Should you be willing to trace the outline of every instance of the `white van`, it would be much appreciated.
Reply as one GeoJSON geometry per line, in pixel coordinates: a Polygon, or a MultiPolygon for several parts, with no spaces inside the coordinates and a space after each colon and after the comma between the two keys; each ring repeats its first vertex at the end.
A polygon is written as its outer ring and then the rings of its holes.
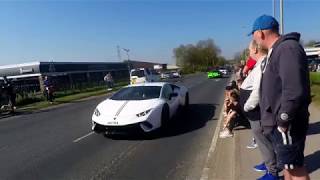
{"type": "Polygon", "coordinates": [[[135,84],[147,82],[156,82],[160,80],[160,75],[155,70],[146,68],[139,68],[137,69],[132,69],[130,72],[130,84],[135,84]]]}

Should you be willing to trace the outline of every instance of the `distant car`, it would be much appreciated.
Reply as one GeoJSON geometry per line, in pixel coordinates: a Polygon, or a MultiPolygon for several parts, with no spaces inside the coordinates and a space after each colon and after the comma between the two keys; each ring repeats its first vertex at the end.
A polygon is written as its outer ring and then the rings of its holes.
{"type": "Polygon", "coordinates": [[[130,72],[130,84],[135,84],[149,82],[158,82],[160,80],[160,76],[155,70],[147,68],[138,68],[136,69],[132,69],[130,72]]]}
{"type": "Polygon", "coordinates": [[[218,78],[222,77],[222,73],[220,71],[216,70],[212,70],[208,72],[207,75],[207,76],[209,79],[214,78],[218,78]]]}
{"type": "Polygon", "coordinates": [[[176,71],[171,71],[173,72],[165,72],[161,73],[161,79],[167,79],[180,78],[181,77],[180,73],[176,71]]]}
{"type": "Polygon", "coordinates": [[[161,73],[161,79],[169,79],[173,78],[172,73],[168,72],[163,72],[165,73],[161,73]]]}
{"type": "Polygon", "coordinates": [[[225,68],[220,68],[219,71],[220,73],[221,71],[222,75],[227,75],[228,74],[228,70],[225,68]]]}
{"type": "Polygon", "coordinates": [[[179,107],[187,107],[189,104],[189,94],[187,88],[183,86],[178,86],[170,83],[160,82],[149,83],[130,85],[121,89],[112,96],[99,104],[94,111],[92,118],[92,130],[98,133],[104,132],[106,134],[119,131],[141,130],[146,133],[157,129],[167,124],[170,119],[177,111],[179,107]]]}
{"type": "Polygon", "coordinates": [[[175,71],[172,71],[174,72],[170,72],[172,73],[172,77],[175,78],[181,78],[181,76],[179,72],[175,71]]]}

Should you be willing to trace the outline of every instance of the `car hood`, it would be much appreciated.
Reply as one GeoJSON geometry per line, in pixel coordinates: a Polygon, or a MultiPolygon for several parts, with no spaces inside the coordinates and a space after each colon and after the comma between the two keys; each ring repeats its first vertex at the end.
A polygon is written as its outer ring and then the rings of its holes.
{"type": "Polygon", "coordinates": [[[131,101],[115,100],[107,99],[99,104],[98,107],[97,107],[101,114],[105,116],[126,116],[135,115],[137,114],[153,108],[157,106],[160,102],[160,100],[159,99],[139,100],[129,100],[131,101]]]}

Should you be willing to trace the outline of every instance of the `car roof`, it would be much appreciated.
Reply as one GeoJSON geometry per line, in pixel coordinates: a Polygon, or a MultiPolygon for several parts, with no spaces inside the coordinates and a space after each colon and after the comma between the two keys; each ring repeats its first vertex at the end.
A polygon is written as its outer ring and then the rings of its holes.
{"type": "Polygon", "coordinates": [[[166,82],[145,82],[147,83],[142,83],[129,85],[126,87],[130,87],[145,86],[160,86],[161,87],[165,85],[165,84],[169,84],[166,82]]]}

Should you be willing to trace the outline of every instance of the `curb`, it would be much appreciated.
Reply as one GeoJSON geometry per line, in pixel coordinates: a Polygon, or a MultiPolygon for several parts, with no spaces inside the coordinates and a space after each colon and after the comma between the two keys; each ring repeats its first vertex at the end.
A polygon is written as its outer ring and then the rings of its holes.
{"type": "MultiPolygon", "coordinates": [[[[209,173],[211,169],[209,166],[210,159],[211,159],[214,154],[216,148],[220,130],[222,121],[223,119],[223,113],[224,107],[222,106],[220,114],[216,128],[215,127],[215,132],[213,137],[211,143],[206,160],[204,167],[202,171],[201,177],[200,180],[209,180],[209,173]]],[[[233,80],[234,79],[234,75],[231,75],[229,78],[229,80],[233,80]]],[[[232,175],[233,179],[234,179],[235,175],[234,169],[232,175]]],[[[236,152],[234,151],[233,155],[235,155],[236,152]]],[[[223,102],[224,102],[224,96],[222,101],[223,102]]],[[[234,137],[233,140],[234,142],[234,137]]],[[[225,103],[221,103],[223,104],[225,103]]],[[[232,167],[234,167],[233,165],[232,167]]]]}
{"type": "Polygon", "coordinates": [[[222,106],[221,110],[217,125],[215,129],[215,132],[213,137],[211,143],[208,154],[206,160],[204,168],[203,168],[200,180],[209,180],[209,173],[211,169],[209,166],[209,164],[210,160],[213,155],[214,154],[217,143],[218,138],[220,130],[221,124],[223,117],[223,112],[224,108],[222,106]]]}

